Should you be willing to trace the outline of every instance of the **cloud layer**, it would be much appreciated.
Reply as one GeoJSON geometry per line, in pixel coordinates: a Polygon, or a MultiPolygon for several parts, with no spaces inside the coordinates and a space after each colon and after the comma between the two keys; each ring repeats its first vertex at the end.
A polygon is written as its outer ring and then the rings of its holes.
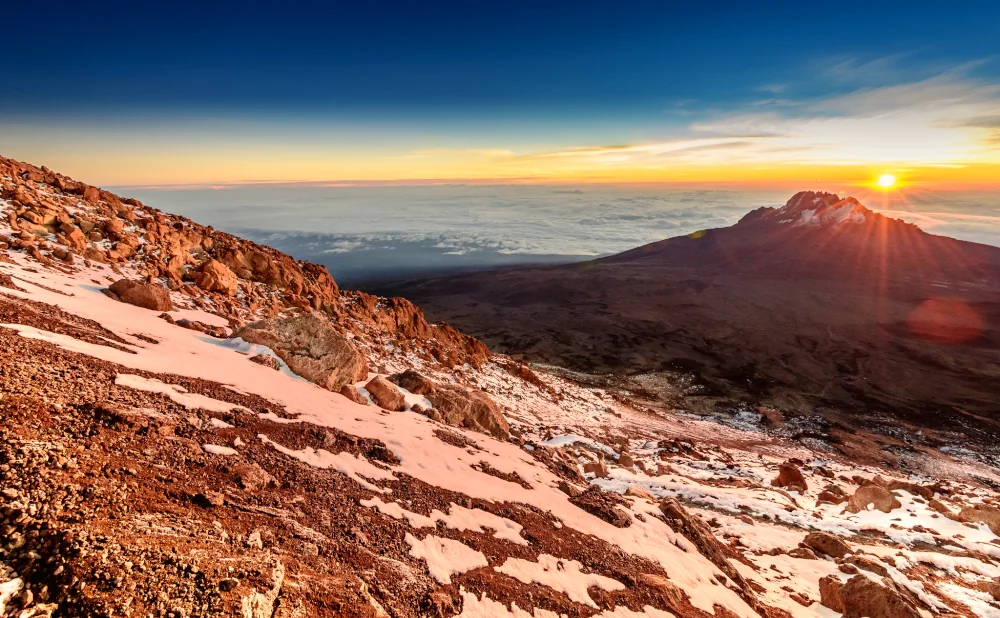
{"type": "MultiPolygon", "coordinates": [[[[370,251],[418,244],[441,254],[462,255],[472,254],[594,256],[615,253],[650,242],[703,229],[731,225],[750,210],[762,206],[781,206],[795,189],[765,190],[689,189],[666,186],[507,186],[351,187],[249,187],[218,190],[138,191],[138,196],[154,206],[227,230],[245,233],[281,246],[298,246],[310,256],[327,255],[332,260],[370,251]]],[[[995,193],[911,193],[892,196],[844,186],[816,186],[845,195],[853,193],[874,209],[918,223],[931,232],[1000,246],[1000,201],[995,193]]]]}

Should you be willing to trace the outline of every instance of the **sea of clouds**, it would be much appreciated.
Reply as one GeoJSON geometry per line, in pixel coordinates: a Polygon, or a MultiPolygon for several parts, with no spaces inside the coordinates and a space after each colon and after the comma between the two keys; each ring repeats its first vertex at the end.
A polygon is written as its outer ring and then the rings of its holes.
{"type": "MultiPolygon", "coordinates": [[[[275,246],[297,257],[325,263],[337,275],[363,278],[367,272],[442,270],[454,267],[577,260],[616,253],[639,245],[704,229],[730,225],[755,207],[781,205],[792,195],[790,189],[770,190],[593,185],[575,187],[528,185],[475,185],[340,187],[254,185],[208,189],[120,189],[158,208],[275,246]]],[[[904,198],[854,191],[868,206],[921,225],[927,231],[1000,246],[1000,192],[909,193],[904,198]]]]}

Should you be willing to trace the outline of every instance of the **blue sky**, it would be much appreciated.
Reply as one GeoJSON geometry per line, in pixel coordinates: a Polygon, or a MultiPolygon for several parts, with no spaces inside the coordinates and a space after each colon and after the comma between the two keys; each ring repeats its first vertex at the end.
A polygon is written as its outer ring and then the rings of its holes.
{"type": "MultiPolygon", "coordinates": [[[[1000,3],[847,2],[832,3],[664,2],[347,3],[305,4],[206,3],[145,6],[141,3],[14,4],[5,8],[7,60],[0,65],[5,94],[0,100],[0,151],[113,184],[421,178],[584,178],[619,180],[721,179],[729,170],[697,172],[712,161],[704,156],[665,160],[663,148],[642,149],[665,143],[705,153],[717,148],[722,165],[754,146],[749,162],[783,163],[772,152],[760,159],[759,140],[802,132],[806,139],[784,147],[813,149],[831,131],[811,133],[800,122],[820,117],[880,117],[916,103],[955,105],[956,126],[982,124],[971,145],[930,135],[908,152],[868,155],[835,150],[815,158],[815,164],[855,165],[863,175],[873,163],[898,167],[981,164],[998,122],[1000,3]],[[620,151],[603,151],[571,165],[551,165],[582,149],[629,147],[626,174],[620,151]],[[857,110],[867,93],[878,105],[857,110]],[[674,174],[684,163],[696,171],[674,174]]],[[[891,136],[912,134],[905,123],[941,124],[941,119],[912,115],[892,128],[891,136]]],[[[867,136],[871,122],[846,129],[867,136]]]]}

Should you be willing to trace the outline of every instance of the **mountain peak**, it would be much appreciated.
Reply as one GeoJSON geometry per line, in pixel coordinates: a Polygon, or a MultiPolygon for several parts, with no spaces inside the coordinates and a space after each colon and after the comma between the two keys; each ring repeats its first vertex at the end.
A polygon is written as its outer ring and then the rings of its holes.
{"type": "Polygon", "coordinates": [[[863,205],[856,198],[849,196],[842,199],[834,193],[800,192],[787,202],[785,206],[773,213],[773,217],[779,222],[796,226],[806,226],[810,227],[846,224],[863,224],[878,215],[863,205]]]}
{"type": "Polygon", "coordinates": [[[834,193],[807,191],[796,193],[782,208],[760,208],[748,214],[739,223],[752,223],[765,222],[771,224],[780,224],[796,227],[826,227],[844,224],[852,224],[856,225],[871,222],[882,216],[869,209],[852,196],[842,198],[834,193]]]}

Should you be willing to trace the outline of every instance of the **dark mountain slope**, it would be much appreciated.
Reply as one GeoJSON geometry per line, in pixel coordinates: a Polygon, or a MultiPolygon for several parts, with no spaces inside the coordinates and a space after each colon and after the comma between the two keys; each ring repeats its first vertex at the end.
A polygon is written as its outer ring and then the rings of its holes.
{"type": "Polygon", "coordinates": [[[402,295],[420,304],[434,319],[445,319],[501,351],[588,372],[646,373],[683,369],[700,375],[711,393],[808,410],[818,406],[934,417],[941,410],[991,416],[1000,406],[1000,249],[929,234],[912,225],[872,212],[852,198],[803,191],[779,209],[761,207],[733,226],[661,241],[600,260],[562,267],[505,270],[402,283],[378,291],[402,295]]]}

